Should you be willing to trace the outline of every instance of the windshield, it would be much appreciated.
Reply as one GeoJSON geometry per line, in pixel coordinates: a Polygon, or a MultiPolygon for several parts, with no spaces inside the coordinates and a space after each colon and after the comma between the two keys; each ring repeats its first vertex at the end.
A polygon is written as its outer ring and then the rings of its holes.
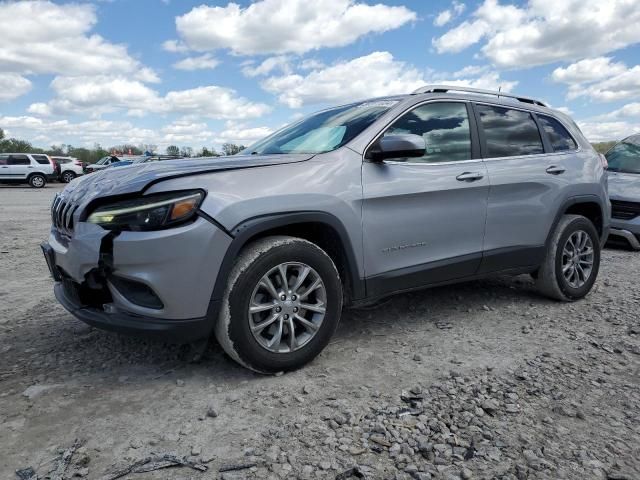
{"type": "Polygon", "coordinates": [[[363,102],[335,108],[317,113],[279,131],[242,151],[241,154],[280,154],[295,153],[316,154],[332,151],[344,145],[357,136],[398,102],[394,100],[363,102]]]}
{"type": "Polygon", "coordinates": [[[605,154],[608,162],[608,170],[618,172],[640,174],[640,135],[635,135],[624,140],[616,145],[605,154]]]}

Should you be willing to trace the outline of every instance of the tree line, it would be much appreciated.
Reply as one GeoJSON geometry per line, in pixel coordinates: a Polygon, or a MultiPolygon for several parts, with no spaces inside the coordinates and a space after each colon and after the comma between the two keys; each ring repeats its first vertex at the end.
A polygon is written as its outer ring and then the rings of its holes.
{"type": "MultiPolygon", "coordinates": [[[[6,138],[3,128],[0,128],[0,153],[41,153],[53,156],[67,156],[74,157],[85,163],[94,163],[103,157],[109,155],[131,155],[160,154],[157,145],[147,144],[136,145],[128,144],[115,145],[104,149],[99,143],[95,143],[93,148],[75,147],[69,144],[53,145],[49,148],[34,147],[31,143],[25,140],[14,138],[6,138]]],[[[245,149],[245,146],[231,143],[223,143],[220,154],[215,148],[204,147],[196,151],[191,147],[182,147],[171,145],[167,147],[165,153],[171,155],[185,157],[217,157],[223,155],[233,155],[245,149]]]]}

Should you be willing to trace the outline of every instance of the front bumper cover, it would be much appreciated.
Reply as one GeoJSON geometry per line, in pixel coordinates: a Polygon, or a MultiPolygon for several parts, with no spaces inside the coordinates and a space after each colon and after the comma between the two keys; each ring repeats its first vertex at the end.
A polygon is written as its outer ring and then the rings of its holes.
{"type": "MultiPolygon", "coordinates": [[[[77,318],[90,325],[101,329],[131,335],[135,335],[153,338],[174,343],[187,343],[206,338],[212,333],[213,324],[209,316],[199,318],[174,320],[141,316],[115,310],[111,312],[83,305],[78,301],[72,290],[72,286],[67,282],[56,282],[54,289],[55,296],[62,306],[77,318]]],[[[211,305],[211,310],[217,310],[216,305],[211,305]]]]}

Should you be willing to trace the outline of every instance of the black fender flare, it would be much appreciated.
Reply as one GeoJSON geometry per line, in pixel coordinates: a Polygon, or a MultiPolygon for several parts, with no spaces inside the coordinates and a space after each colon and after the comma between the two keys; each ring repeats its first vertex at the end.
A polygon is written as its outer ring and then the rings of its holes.
{"type": "Polygon", "coordinates": [[[237,257],[242,248],[252,239],[264,232],[286,226],[305,223],[316,223],[325,225],[337,233],[342,246],[346,262],[345,268],[351,288],[351,296],[353,300],[366,297],[365,283],[359,274],[356,258],[353,247],[343,223],[333,215],[325,212],[317,211],[297,211],[253,217],[238,224],[228,232],[232,238],[232,242],[228,248],[218,272],[211,298],[209,315],[217,317],[217,311],[224,294],[227,284],[227,280],[237,257]]]}
{"type": "Polygon", "coordinates": [[[605,222],[605,218],[608,208],[604,205],[601,197],[594,194],[586,194],[569,197],[565,200],[557,212],[552,225],[545,241],[545,245],[547,248],[558,223],[567,210],[572,206],[587,203],[595,203],[599,206],[603,220],[603,228],[601,240],[601,244],[604,244],[608,235],[609,226],[607,222],[605,222]]]}

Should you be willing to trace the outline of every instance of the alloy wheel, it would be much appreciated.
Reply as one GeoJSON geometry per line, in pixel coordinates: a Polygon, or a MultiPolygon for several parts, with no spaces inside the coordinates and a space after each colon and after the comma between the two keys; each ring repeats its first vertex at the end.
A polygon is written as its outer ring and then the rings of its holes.
{"type": "Polygon", "coordinates": [[[325,317],[326,309],[326,289],[321,277],[312,267],[300,262],[287,262],[279,265],[268,271],[260,280],[252,292],[248,313],[249,326],[255,340],[265,349],[274,353],[288,353],[296,351],[306,345],[318,332],[325,317]]]}
{"type": "Polygon", "coordinates": [[[562,273],[565,279],[572,288],[581,288],[589,279],[593,270],[594,262],[594,249],[591,237],[584,230],[579,230],[572,233],[567,240],[564,246],[562,254],[562,273]]]}

